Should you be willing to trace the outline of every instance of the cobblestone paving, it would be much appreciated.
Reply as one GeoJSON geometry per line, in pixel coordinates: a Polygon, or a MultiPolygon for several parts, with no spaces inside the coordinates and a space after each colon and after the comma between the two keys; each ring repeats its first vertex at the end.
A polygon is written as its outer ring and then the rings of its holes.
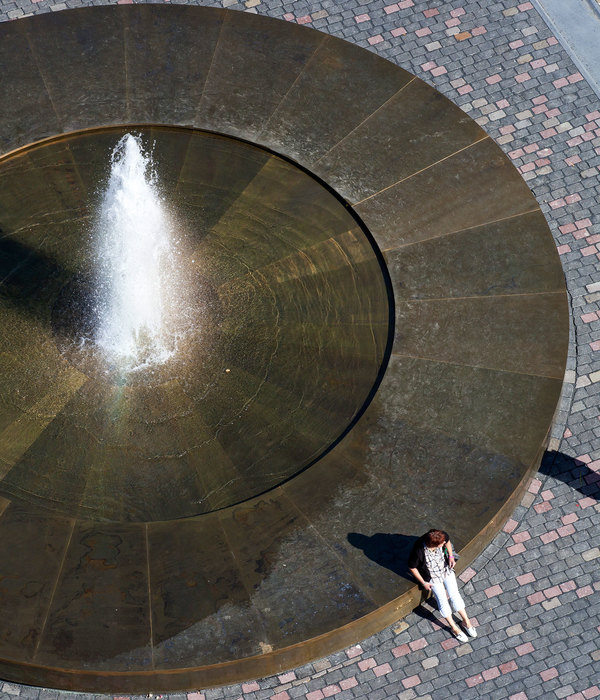
{"type": "MultiPolygon", "coordinates": [[[[364,46],[404,67],[435,86],[477,120],[509,155],[535,194],[551,226],[567,277],[573,316],[570,356],[563,395],[549,451],[523,500],[494,541],[461,576],[468,606],[478,626],[479,638],[462,645],[449,636],[430,609],[419,609],[397,624],[347,650],[277,676],[233,686],[170,695],[171,700],[260,699],[385,698],[436,700],[449,697],[502,699],[565,698],[579,700],[600,697],[600,550],[598,546],[600,457],[600,102],[530,3],[511,0],[401,0],[390,4],[377,0],[295,0],[224,0],[205,4],[270,15],[317,28],[364,46]]],[[[81,0],[0,0],[0,19],[9,20],[29,14],[85,5],[81,0]]],[[[82,696],[0,682],[0,697],[61,698],[82,696]]],[[[93,0],[86,4],[110,4],[93,0]]]]}

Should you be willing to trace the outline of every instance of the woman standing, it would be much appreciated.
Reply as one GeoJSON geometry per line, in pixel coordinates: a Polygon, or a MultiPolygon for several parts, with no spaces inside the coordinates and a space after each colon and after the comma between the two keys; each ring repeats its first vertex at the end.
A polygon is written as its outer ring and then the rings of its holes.
{"type": "Polygon", "coordinates": [[[417,540],[411,551],[408,562],[409,570],[423,589],[433,592],[441,614],[447,621],[455,636],[461,642],[467,642],[468,638],[457,625],[452,616],[452,608],[462,618],[467,634],[474,638],[477,634],[466,613],[464,602],[458,590],[456,578],[454,571],[455,559],[448,534],[442,530],[431,529],[417,540]]]}

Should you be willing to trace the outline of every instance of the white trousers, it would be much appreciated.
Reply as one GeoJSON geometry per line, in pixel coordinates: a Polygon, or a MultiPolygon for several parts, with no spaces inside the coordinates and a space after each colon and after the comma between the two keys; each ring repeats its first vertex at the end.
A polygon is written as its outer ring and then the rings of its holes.
{"type": "Polygon", "coordinates": [[[465,604],[458,590],[455,573],[453,571],[443,580],[432,580],[432,591],[435,597],[442,617],[446,618],[450,617],[452,613],[451,608],[456,612],[465,609],[465,604]]]}

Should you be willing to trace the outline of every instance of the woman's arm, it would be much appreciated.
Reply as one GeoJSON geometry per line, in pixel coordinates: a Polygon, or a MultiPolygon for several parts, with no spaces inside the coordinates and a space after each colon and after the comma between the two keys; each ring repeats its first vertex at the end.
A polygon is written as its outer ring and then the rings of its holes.
{"type": "Polygon", "coordinates": [[[432,590],[432,586],[431,582],[425,581],[419,572],[417,568],[410,568],[409,570],[414,577],[420,584],[424,589],[429,591],[432,590]]]}
{"type": "Polygon", "coordinates": [[[455,566],[455,559],[452,547],[450,540],[449,539],[446,543],[446,547],[448,552],[448,556],[450,568],[454,568],[455,566]]]}

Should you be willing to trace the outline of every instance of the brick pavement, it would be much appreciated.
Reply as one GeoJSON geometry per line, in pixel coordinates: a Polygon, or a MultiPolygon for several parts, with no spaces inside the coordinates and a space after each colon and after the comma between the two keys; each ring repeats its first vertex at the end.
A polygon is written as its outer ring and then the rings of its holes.
{"type": "MultiPolygon", "coordinates": [[[[461,645],[451,638],[429,609],[421,609],[354,647],[280,675],[233,686],[165,696],[173,700],[258,699],[392,698],[403,700],[483,697],[497,699],[565,698],[579,700],[600,697],[600,550],[597,537],[600,520],[600,213],[600,102],[529,2],[481,0],[386,0],[319,0],[224,0],[196,3],[261,13],[308,25],[364,46],[404,67],[436,87],[478,121],[508,154],[535,194],[551,226],[567,277],[573,321],[566,381],[550,447],[539,472],[522,501],[493,542],[461,576],[469,610],[479,627],[479,638],[461,645]]],[[[0,0],[0,19],[8,20],[35,13],[110,2],[73,0],[0,0]]],[[[77,698],[81,695],[3,683],[0,698],[77,698]]]]}

